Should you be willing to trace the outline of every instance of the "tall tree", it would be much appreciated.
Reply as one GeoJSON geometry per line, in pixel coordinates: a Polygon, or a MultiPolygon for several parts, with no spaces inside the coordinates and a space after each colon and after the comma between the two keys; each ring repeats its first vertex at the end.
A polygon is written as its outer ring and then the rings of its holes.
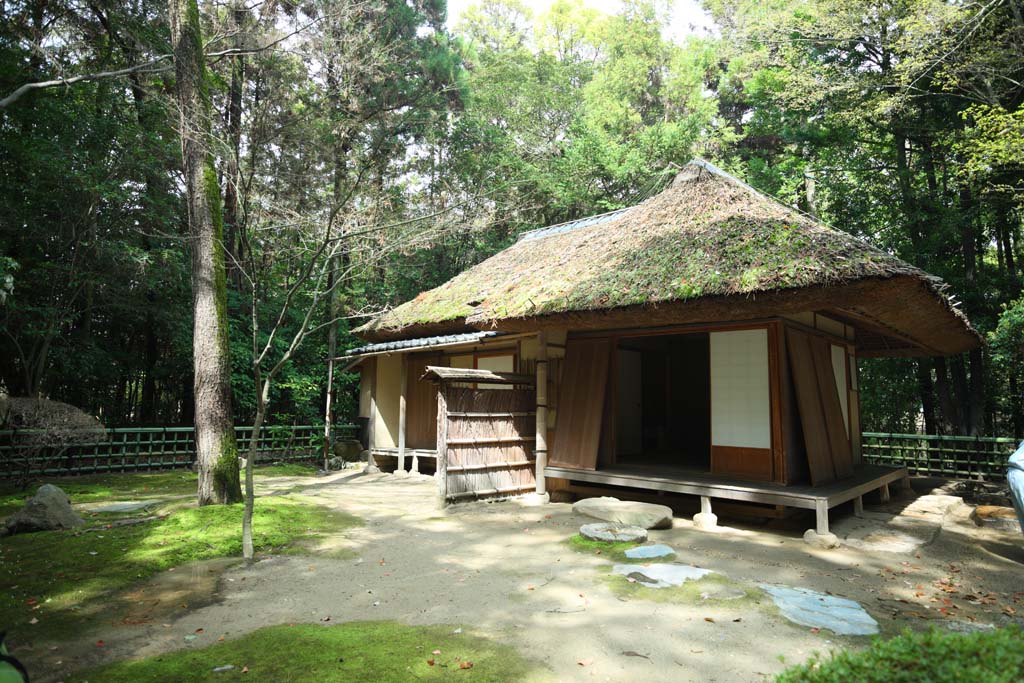
{"type": "Polygon", "coordinates": [[[241,501],[237,448],[233,421],[226,279],[220,190],[210,148],[211,124],[211,106],[197,0],[169,0],[171,40],[175,63],[176,91],[180,117],[180,134],[187,199],[192,260],[195,435],[199,475],[198,500],[200,505],[241,501]]]}

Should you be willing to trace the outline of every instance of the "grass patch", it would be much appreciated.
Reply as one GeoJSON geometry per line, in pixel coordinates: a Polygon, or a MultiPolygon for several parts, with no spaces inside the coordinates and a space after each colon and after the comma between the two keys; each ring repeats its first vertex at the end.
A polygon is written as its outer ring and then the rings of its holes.
{"type": "MultiPolygon", "coordinates": [[[[259,476],[316,476],[318,471],[317,466],[309,463],[279,463],[268,465],[257,465],[255,468],[255,474],[259,476]]],[[[244,482],[244,470],[242,476],[244,482]]]]}
{"type": "Polygon", "coordinates": [[[625,556],[625,551],[638,546],[642,544],[627,542],[619,542],[613,543],[597,541],[585,538],[580,534],[575,534],[566,541],[567,545],[572,549],[578,552],[593,555],[599,555],[604,558],[624,563],[648,563],[654,561],[670,561],[675,558],[674,554],[662,558],[650,559],[632,559],[625,556]]]}
{"type": "Polygon", "coordinates": [[[467,634],[454,634],[451,626],[412,627],[390,622],[352,622],[332,626],[304,625],[267,627],[240,638],[197,650],[187,650],[135,661],[120,662],[71,676],[70,681],[103,681],[107,683],[142,683],[186,680],[192,682],[242,680],[322,683],[360,681],[394,683],[415,680],[435,681],[457,676],[459,680],[481,683],[529,682],[554,681],[553,677],[540,667],[527,661],[510,646],[467,634]],[[214,667],[232,665],[235,669],[213,674],[214,667]]]}
{"type": "Polygon", "coordinates": [[[137,500],[191,494],[195,494],[197,489],[197,475],[189,470],[166,470],[166,471],[87,475],[71,477],[53,477],[34,479],[25,487],[19,487],[8,481],[0,483],[0,518],[8,516],[21,508],[26,500],[31,497],[42,484],[50,483],[59,487],[66,492],[74,503],[87,503],[111,500],[137,500]]]}
{"type": "Polygon", "coordinates": [[[715,604],[742,607],[759,606],[774,609],[774,605],[759,588],[745,585],[718,573],[711,573],[699,579],[686,581],[682,585],[659,588],[646,587],[640,582],[630,582],[627,577],[616,574],[608,574],[607,579],[612,592],[620,598],[627,600],[636,599],[658,602],[696,604],[715,604]]]}
{"type": "Polygon", "coordinates": [[[860,683],[915,683],[919,681],[934,683],[957,683],[964,681],[991,683],[1015,683],[1024,679],[1024,635],[1016,626],[993,631],[968,634],[952,633],[932,629],[922,632],[906,631],[890,640],[876,638],[868,649],[857,651],[840,650],[827,657],[816,653],[804,664],[788,669],[774,679],[778,683],[844,683],[851,680],[860,683]]]}
{"type": "MultiPolygon", "coordinates": [[[[15,637],[25,634],[46,639],[65,637],[80,631],[90,620],[102,614],[112,594],[161,571],[193,561],[241,555],[242,504],[181,509],[162,520],[86,533],[75,531],[32,533],[5,538],[0,549],[0,583],[9,587],[0,597],[0,620],[15,637]],[[38,624],[28,625],[31,618],[38,618],[38,624]]],[[[359,523],[357,518],[327,509],[313,501],[296,495],[257,499],[254,517],[254,543],[258,552],[306,552],[309,543],[322,535],[333,534],[359,523]]]]}

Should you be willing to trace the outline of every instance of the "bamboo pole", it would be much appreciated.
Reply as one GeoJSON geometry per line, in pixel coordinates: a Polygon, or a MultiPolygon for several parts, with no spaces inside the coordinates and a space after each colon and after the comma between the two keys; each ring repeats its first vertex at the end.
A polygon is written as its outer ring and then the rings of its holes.
{"type": "Polygon", "coordinates": [[[399,406],[398,461],[398,471],[405,472],[406,429],[407,397],[408,385],[408,354],[403,353],[401,356],[401,367],[399,406]]]}
{"type": "Polygon", "coordinates": [[[537,334],[538,348],[536,366],[536,435],[534,448],[536,493],[539,496],[546,496],[546,483],[544,474],[547,463],[547,399],[548,377],[547,333],[542,330],[537,334]]]}

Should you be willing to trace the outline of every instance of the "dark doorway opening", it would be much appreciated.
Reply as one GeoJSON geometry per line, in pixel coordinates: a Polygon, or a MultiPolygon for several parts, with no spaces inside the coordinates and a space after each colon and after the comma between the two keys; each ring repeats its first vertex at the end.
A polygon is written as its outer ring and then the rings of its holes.
{"type": "Polygon", "coordinates": [[[705,333],[623,338],[618,342],[615,387],[615,460],[616,464],[653,465],[709,471],[711,438],[710,413],[710,358],[709,335],[705,333]]]}

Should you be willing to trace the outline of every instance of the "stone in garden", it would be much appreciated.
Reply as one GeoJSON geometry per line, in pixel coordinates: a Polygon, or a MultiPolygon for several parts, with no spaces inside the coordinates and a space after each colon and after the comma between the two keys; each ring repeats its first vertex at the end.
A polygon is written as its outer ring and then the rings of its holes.
{"type": "Polygon", "coordinates": [[[705,589],[701,591],[700,598],[704,601],[727,601],[740,599],[747,596],[747,592],[743,587],[729,583],[709,582],[705,589]]]}
{"type": "Polygon", "coordinates": [[[338,456],[333,456],[328,461],[328,469],[331,471],[344,469],[346,461],[342,457],[338,456]]]}
{"type": "Polygon", "coordinates": [[[769,595],[784,617],[793,622],[807,627],[828,629],[837,635],[873,635],[879,633],[878,623],[855,601],[814,591],[807,589],[763,584],[759,586],[769,595]]]}
{"type": "Polygon", "coordinates": [[[624,542],[629,543],[641,543],[647,540],[647,532],[645,528],[612,523],[593,523],[580,526],[580,534],[587,539],[601,542],[614,543],[624,542]]]}
{"type": "Polygon", "coordinates": [[[711,531],[717,529],[718,525],[718,519],[716,514],[708,512],[708,513],[701,512],[694,515],[693,520],[693,524],[696,529],[706,531],[711,531]]]}
{"type": "Polygon", "coordinates": [[[662,544],[656,544],[652,545],[642,546],[626,550],[624,554],[627,558],[634,559],[645,559],[665,557],[675,554],[674,550],[669,546],[662,544]]]}
{"type": "Polygon", "coordinates": [[[68,529],[83,525],[84,521],[72,508],[68,496],[62,489],[50,484],[43,484],[34,496],[27,501],[24,507],[6,520],[5,526],[7,534],[13,534],[40,531],[68,529]]]}
{"type": "Polygon", "coordinates": [[[813,529],[808,529],[803,536],[804,542],[821,549],[833,549],[840,547],[840,542],[837,536],[831,533],[819,534],[813,529]]]}
{"type": "Polygon", "coordinates": [[[154,504],[154,501],[123,501],[105,504],[95,507],[88,507],[89,512],[104,513],[114,513],[131,512],[143,509],[154,504]]]}
{"type": "Polygon", "coordinates": [[[628,564],[618,564],[613,567],[613,573],[627,577],[646,587],[653,588],[665,588],[675,586],[680,586],[687,581],[700,579],[714,572],[709,570],[688,565],[674,564],[654,564],[643,566],[628,564]]]}
{"type": "Polygon", "coordinates": [[[664,529],[672,527],[673,512],[668,506],[632,501],[622,501],[613,497],[597,497],[580,500],[573,505],[573,512],[609,522],[642,527],[648,529],[664,529]]]}
{"type": "Polygon", "coordinates": [[[381,472],[369,450],[364,450],[361,457],[366,463],[362,473],[369,474],[373,474],[381,472]]]}
{"type": "Polygon", "coordinates": [[[336,458],[340,458],[344,461],[359,461],[364,451],[361,443],[358,440],[346,439],[336,441],[333,446],[333,453],[336,458]]]}
{"type": "Polygon", "coordinates": [[[971,512],[971,519],[979,526],[989,527],[1011,531],[1020,532],[1021,528],[1015,511],[1012,507],[1008,507],[989,505],[980,505],[971,512]]]}

